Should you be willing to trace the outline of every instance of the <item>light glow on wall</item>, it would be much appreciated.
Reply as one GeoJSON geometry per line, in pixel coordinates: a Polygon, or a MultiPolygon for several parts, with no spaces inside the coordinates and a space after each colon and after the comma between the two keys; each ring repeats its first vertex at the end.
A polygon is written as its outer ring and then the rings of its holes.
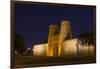
{"type": "Polygon", "coordinates": [[[65,55],[65,56],[76,56],[77,55],[77,52],[79,53],[78,56],[94,56],[95,55],[95,46],[92,45],[90,45],[91,46],[87,45],[87,46],[78,45],[78,49],[77,48],[76,44],[77,44],[77,39],[70,39],[70,40],[67,40],[63,42],[63,48],[62,47],[63,55],[65,55]],[[78,51],[77,51],[78,50],[78,51]]]}
{"type": "MultiPolygon", "coordinates": [[[[77,48],[77,37],[76,39],[72,39],[64,41],[61,49],[62,51],[61,55],[64,56],[77,56],[77,51],[79,54],[79,56],[94,56],[95,54],[95,46],[91,45],[90,46],[86,46],[78,45],[79,51],[77,48]]],[[[49,56],[48,51],[48,50],[50,47],[49,48],[48,43],[43,43],[45,44],[38,44],[33,46],[33,50],[35,50],[33,52],[34,56],[49,56]]],[[[52,49],[49,51],[51,56],[53,56],[53,49],[52,49]]],[[[58,49],[59,49],[59,48],[58,47],[58,49]]],[[[58,51],[59,53],[59,50],[58,51]]],[[[58,54],[58,56],[59,56],[59,55],[58,54]]]]}
{"type": "Polygon", "coordinates": [[[62,49],[63,52],[63,55],[71,56],[75,56],[77,52],[77,46],[76,48],[77,39],[69,39],[71,40],[67,40],[63,42],[63,48],[62,46],[63,51],[62,49]]]}
{"type": "Polygon", "coordinates": [[[95,53],[95,46],[91,45],[90,46],[86,45],[84,46],[80,45],[79,48],[79,54],[85,56],[93,56],[95,53]]]}
{"type": "Polygon", "coordinates": [[[47,50],[48,44],[46,43],[47,44],[42,44],[34,45],[33,48],[34,49],[33,54],[36,56],[46,56],[47,54],[47,50]]]}

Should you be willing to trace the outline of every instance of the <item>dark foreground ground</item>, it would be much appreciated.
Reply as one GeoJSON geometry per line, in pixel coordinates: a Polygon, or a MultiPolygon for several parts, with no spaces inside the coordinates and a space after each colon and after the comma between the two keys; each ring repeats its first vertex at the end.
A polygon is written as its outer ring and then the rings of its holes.
{"type": "Polygon", "coordinates": [[[51,66],[54,65],[52,66],[57,65],[66,65],[79,64],[83,64],[87,63],[85,64],[91,63],[95,63],[96,61],[95,57],[40,57],[26,56],[16,56],[15,59],[15,61],[13,65],[14,65],[14,68],[20,68],[27,67],[31,67],[44,66],[51,66]]]}

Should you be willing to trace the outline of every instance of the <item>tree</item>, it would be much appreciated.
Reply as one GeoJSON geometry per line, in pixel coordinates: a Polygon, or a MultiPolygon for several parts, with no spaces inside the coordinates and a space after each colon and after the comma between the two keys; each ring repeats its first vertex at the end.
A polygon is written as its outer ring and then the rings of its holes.
{"type": "Polygon", "coordinates": [[[14,50],[18,52],[19,54],[23,54],[25,50],[24,43],[24,39],[22,35],[16,34],[15,33],[14,40],[14,50]]]}
{"type": "Polygon", "coordinates": [[[78,38],[76,46],[77,46],[77,55],[79,55],[79,49],[78,44],[82,45],[83,46],[87,46],[88,44],[89,48],[89,55],[90,53],[90,45],[91,45],[95,46],[94,35],[92,32],[84,32],[80,34],[78,38]]]}

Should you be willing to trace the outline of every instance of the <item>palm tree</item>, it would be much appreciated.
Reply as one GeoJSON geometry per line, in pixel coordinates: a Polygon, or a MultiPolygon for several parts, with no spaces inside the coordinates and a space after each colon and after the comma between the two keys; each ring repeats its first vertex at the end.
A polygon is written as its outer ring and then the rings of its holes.
{"type": "Polygon", "coordinates": [[[76,45],[77,49],[77,57],[79,54],[79,49],[78,45],[80,41],[79,40],[78,38],[76,45]]]}
{"type": "Polygon", "coordinates": [[[83,33],[81,33],[78,38],[76,46],[77,46],[77,55],[79,55],[79,47],[78,46],[79,44],[83,46],[87,46],[88,44],[89,48],[88,47],[89,51],[88,49],[89,52],[89,57],[90,55],[90,45],[94,45],[95,44],[94,41],[94,37],[93,33],[87,32],[83,33]]]}

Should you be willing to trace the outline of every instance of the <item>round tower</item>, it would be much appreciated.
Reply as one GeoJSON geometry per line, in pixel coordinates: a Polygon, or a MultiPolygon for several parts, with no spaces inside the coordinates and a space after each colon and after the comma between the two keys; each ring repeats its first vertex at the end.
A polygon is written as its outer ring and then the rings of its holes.
{"type": "Polygon", "coordinates": [[[59,37],[59,41],[58,52],[58,56],[61,56],[62,52],[61,49],[62,51],[62,44],[64,40],[71,39],[72,37],[71,33],[70,22],[67,20],[63,20],[61,23],[60,32],[59,37]]]}
{"type": "Polygon", "coordinates": [[[58,33],[58,26],[56,25],[51,25],[50,24],[49,29],[48,42],[48,48],[47,55],[50,56],[55,56],[56,54],[56,50],[58,43],[57,45],[58,41],[58,35],[57,37],[58,33]]]}

